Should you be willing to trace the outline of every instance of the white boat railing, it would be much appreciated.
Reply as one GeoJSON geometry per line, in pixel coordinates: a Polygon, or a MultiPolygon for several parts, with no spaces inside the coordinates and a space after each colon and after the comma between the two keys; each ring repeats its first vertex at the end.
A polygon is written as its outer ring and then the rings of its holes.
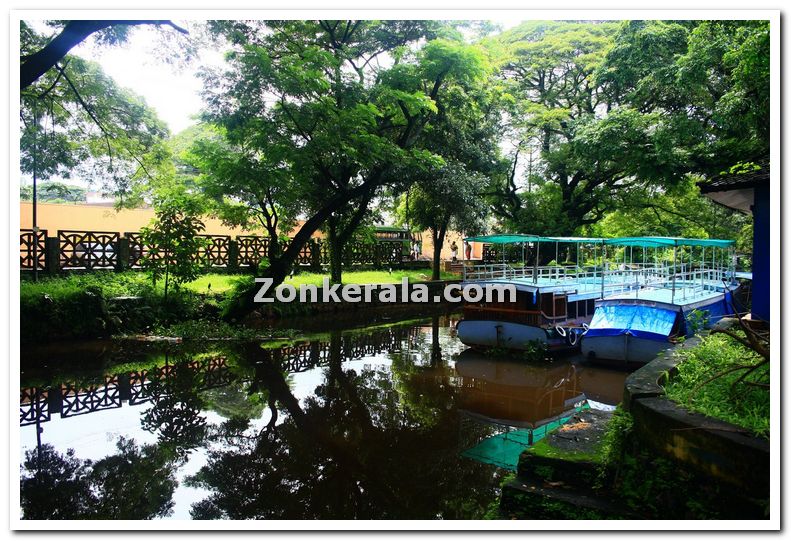
{"type": "Polygon", "coordinates": [[[584,269],[572,266],[544,266],[540,267],[526,266],[514,266],[504,263],[463,267],[463,281],[505,280],[520,279],[542,286],[566,285],[584,289],[599,290],[600,297],[634,291],[647,287],[673,289],[678,290],[681,300],[709,291],[722,291],[724,283],[732,281],[734,272],[725,266],[706,267],[700,264],[691,267],[687,264],[680,264],[675,267],[667,263],[619,264],[605,268],[584,269]]]}

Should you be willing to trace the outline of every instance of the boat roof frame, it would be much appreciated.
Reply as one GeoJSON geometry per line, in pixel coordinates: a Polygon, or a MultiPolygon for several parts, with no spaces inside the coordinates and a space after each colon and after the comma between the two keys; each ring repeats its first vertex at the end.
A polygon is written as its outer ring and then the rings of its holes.
{"type": "Polygon", "coordinates": [[[543,236],[527,234],[496,234],[470,237],[463,238],[467,242],[479,242],[495,244],[507,244],[555,242],[564,242],[580,244],[596,244],[639,247],[674,247],[687,246],[729,248],[735,246],[735,241],[726,239],[691,239],[679,237],[650,236],[634,237],[599,238],[595,237],[563,237],[543,236]]]}

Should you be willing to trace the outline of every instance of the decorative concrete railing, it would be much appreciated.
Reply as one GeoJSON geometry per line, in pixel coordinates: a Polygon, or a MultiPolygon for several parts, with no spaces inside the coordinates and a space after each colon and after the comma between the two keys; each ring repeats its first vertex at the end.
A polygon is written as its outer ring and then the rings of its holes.
{"type": "MultiPolygon", "coordinates": [[[[123,270],[140,268],[143,255],[152,256],[152,247],[144,245],[138,232],[125,232],[73,231],[59,230],[55,236],[45,230],[20,229],[20,271],[36,270],[54,274],[64,271],[123,270]]],[[[255,267],[269,254],[269,238],[250,235],[240,235],[233,238],[227,235],[199,235],[208,241],[193,256],[195,260],[203,262],[209,268],[241,269],[255,267]]],[[[408,248],[403,240],[378,240],[368,242],[353,241],[347,244],[342,262],[346,266],[397,266],[409,260],[408,248]]],[[[328,243],[320,239],[311,239],[301,248],[296,261],[296,265],[317,269],[331,262],[328,243]]]]}

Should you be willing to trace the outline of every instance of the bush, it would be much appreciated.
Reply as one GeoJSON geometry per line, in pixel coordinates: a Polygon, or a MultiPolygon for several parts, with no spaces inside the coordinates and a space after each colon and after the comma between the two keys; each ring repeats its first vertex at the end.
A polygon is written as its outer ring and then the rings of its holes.
{"type": "Polygon", "coordinates": [[[24,343],[109,336],[115,333],[128,333],[143,330],[158,322],[177,321],[197,316],[208,301],[195,293],[185,289],[171,293],[166,300],[161,287],[153,287],[144,275],[137,273],[96,272],[88,274],[73,274],[62,277],[45,278],[38,282],[23,280],[20,285],[20,339],[24,343]],[[109,301],[115,297],[139,297],[137,301],[120,303],[109,301]]]}

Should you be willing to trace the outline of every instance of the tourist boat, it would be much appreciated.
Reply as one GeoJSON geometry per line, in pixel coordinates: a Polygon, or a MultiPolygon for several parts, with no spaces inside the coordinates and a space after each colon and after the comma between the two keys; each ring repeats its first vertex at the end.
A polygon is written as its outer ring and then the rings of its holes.
{"type": "Polygon", "coordinates": [[[486,262],[482,265],[465,265],[462,286],[497,284],[512,284],[516,291],[516,299],[503,302],[465,302],[463,319],[456,326],[458,338],[466,345],[481,349],[500,348],[518,350],[532,350],[538,343],[550,351],[569,351],[579,348],[579,338],[585,331],[595,311],[595,301],[609,295],[631,291],[663,278],[660,272],[652,263],[620,268],[606,273],[603,239],[574,237],[547,237],[511,234],[468,237],[466,242],[480,242],[499,247],[503,257],[503,263],[486,262]],[[541,245],[554,244],[556,262],[559,246],[564,243],[576,248],[577,265],[565,266],[539,266],[541,245]],[[505,245],[522,245],[522,267],[516,267],[505,262],[505,245]],[[586,250],[592,251],[594,265],[585,269],[581,267],[580,252],[586,250]],[[534,262],[532,266],[524,264],[528,258],[534,262]]]}
{"type": "Polygon", "coordinates": [[[738,285],[734,271],[732,253],[733,241],[712,239],[689,239],[665,237],[630,237],[605,240],[603,244],[654,250],[656,258],[665,257],[672,248],[673,258],[663,272],[663,278],[631,291],[607,295],[596,301],[594,315],[581,339],[581,352],[590,359],[604,362],[633,363],[644,364],[654,359],[658,354],[683,338],[715,323],[724,316],[733,312],[732,296],[738,285]]]}

